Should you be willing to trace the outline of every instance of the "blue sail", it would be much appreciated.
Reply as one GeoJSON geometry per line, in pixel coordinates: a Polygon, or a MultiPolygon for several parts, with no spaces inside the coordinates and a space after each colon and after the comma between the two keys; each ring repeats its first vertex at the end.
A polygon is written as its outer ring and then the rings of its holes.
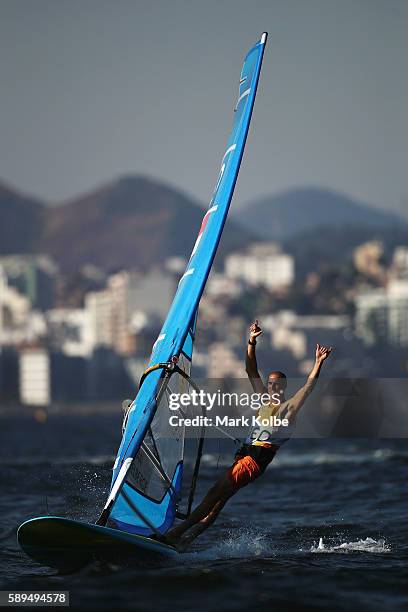
{"type": "MultiPolygon", "coordinates": [[[[163,369],[157,368],[146,376],[132,405],[126,427],[114,466],[111,489],[105,508],[109,515],[109,526],[139,534],[165,533],[174,521],[180,501],[184,469],[182,453],[178,454],[175,438],[182,433],[168,430],[168,416],[163,406],[163,369]]],[[[233,128],[224,153],[218,178],[209,207],[204,217],[190,259],[182,277],[166,320],[152,350],[149,367],[177,358],[179,367],[188,374],[191,363],[196,319],[199,304],[216,252],[227,216],[240,166],[252,114],[267,35],[265,32],[261,38],[250,50],[245,58],[240,77],[238,95],[234,110],[233,128]]]]}

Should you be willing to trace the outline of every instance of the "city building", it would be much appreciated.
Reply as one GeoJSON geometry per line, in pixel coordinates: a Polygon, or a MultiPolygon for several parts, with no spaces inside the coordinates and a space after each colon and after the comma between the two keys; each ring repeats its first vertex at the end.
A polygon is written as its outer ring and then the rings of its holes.
{"type": "Polygon", "coordinates": [[[368,347],[380,343],[384,343],[391,346],[403,348],[408,346],[408,281],[402,280],[393,280],[386,287],[363,292],[357,296],[355,302],[356,308],[355,325],[356,333],[368,347]]]}
{"type": "Polygon", "coordinates": [[[132,354],[136,349],[133,326],[135,314],[145,313],[152,319],[163,321],[169,309],[175,291],[174,280],[167,275],[157,271],[143,277],[135,273],[123,271],[109,277],[106,289],[100,291],[88,293],[85,300],[85,308],[89,315],[90,332],[94,346],[104,346],[113,348],[118,354],[125,355],[132,354]]]}
{"type": "Polygon", "coordinates": [[[28,323],[30,312],[30,303],[28,298],[20,293],[14,286],[10,286],[4,270],[0,265],[0,345],[12,344],[24,340],[26,333],[26,327],[28,323]]]}
{"type": "Polygon", "coordinates": [[[55,263],[47,255],[12,255],[0,257],[0,267],[7,280],[8,287],[13,287],[22,295],[28,299],[31,307],[43,311],[53,307],[55,300],[56,284],[58,273],[58,269],[55,263]]]}
{"type": "Polygon", "coordinates": [[[223,342],[215,342],[210,345],[208,349],[208,367],[207,374],[209,379],[236,378],[246,378],[245,366],[245,362],[242,355],[237,356],[234,350],[227,344],[223,342]]]}
{"type": "Polygon", "coordinates": [[[15,347],[5,346],[0,346],[0,403],[6,402],[11,403],[17,403],[19,396],[19,362],[18,353],[15,347]]]}
{"type": "Polygon", "coordinates": [[[73,309],[60,308],[47,311],[46,316],[49,347],[59,350],[66,355],[76,357],[88,357],[91,355],[95,345],[95,339],[91,325],[90,316],[90,311],[83,309],[73,309]]]}
{"type": "Polygon", "coordinates": [[[243,284],[241,280],[221,273],[212,272],[209,277],[206,287],[206,295],[216,298],[221,298],[225,296],[229,298],[235,298],[242,294],[243,290],[243,284]]]}
{"type": "Polygon", "coordinates": [[[235,253],[226,257],[225,264],[225,272],[226,276],[232,279],[241,279],[251,286],[263,286],[273,291],[287,288],[292,285],[294,278],[294,261],[293,257],[282,252],[280,246],[274,243],[261,243],[252,245],[246,252],[235,253]]]}
{"type": "Polygon", "coordinates": [[[355,248],[353,254],[353,259],[355,267],[360,273],[375,280],[380,284],[383,283],[386,277],[386,270],[382,262],[384,254],[384,248],[382,242],[377,240],[369,241],[355,248]]]}
{"type": "Polygon", "coordinates": [[[135,385],[126,366],[125,360],[110,349],[104,348],[96,349],[90,358],[67,355],[59,351],[42,348],[28,347],[20,350],[19,355],[19,399],[21,404],[32,406],[45,406],[82,401],[117,401],[119,406],[121,400],[135,392],[135,385]]]}
{"type": "Polygon", "coordinates": [[[12,328],[21,327],[26,324],[27,319],[30,308],[30,303],[27,297],[22,294],[13,286],[9,284],[9,280],[3,269],[0,265],[0,328],[12,328]]]}
{"type": "Polygon", "coordinates": [[[48,406],[51,402],[51,365],[49,353],[46,349],[27,349],[20,352],[19,365],[19,393],[20,401],[23,405],[42,406],[48,406]]]}
{"type": "Polygon", "coordinates": [[[398,279],[404,279],[408,280],[408,247],[404,246],[399,246],[394,250],[392,263],[391,266],[391,275],[398,279]]]}
{"type": "Polygon", "coordinates": [[[274,315],[261,316],[262,328],[270,333],[272,348],[277,351],[289,351],[296,360],[313,359],[316,342],[324,345],[340,347],[344,343],[351,328],[352,323],[350,317],[343,315],[299,315],[292,311],[281,311],[274,315]]]}

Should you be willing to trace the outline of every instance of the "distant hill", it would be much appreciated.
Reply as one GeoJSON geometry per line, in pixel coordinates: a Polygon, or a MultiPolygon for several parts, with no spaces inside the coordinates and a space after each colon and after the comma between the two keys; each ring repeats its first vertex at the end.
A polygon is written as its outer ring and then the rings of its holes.
{"type": "MultiPolygon", "coordinates": [[[[65,271],[72,272],[85,262],[93,263],[108,271],[137,266],[144,268],[162,262],[171,255],[189,257],[205,211],[193,201],[177,190],[154,180],[142,177],[125,177],[87,195],[49,210],[42,242],[42,250],[55,257],[65,271]]],[[[250,238],[249,233],[233,222],[227,224],[220,246],[220,258],[229,251],[238,248],[250,238]]]]}
{"type": "Polygon", "coordinates": [[[0,183],[0,254],[3,255],[15,253],[30,253],[35,249],[35,245],[43,228],[45,208],[42,203],[35,199],[21,194],[11,188],[3,183],[0,183]]]}
{"type": "Polygon", "coordinates": [[[257,232],[260,237],[282,241],[301,233],[314,230],[320,227],[333,228],[347,225],[351,227],[359,227],[363,226],[372,228],[397,227],[401,224],[408,225],[407,221],[395,214],[378,210],[343,195],[327,189],[307,188],[286,191],[274,196],[260,199],[232,212],[232,218],[243,226],[257,232]]]}
{"type": "MultiPolygon", "coordinates": [[[[83,196],[59,205],[51,206],[19,193],[0,182],[0,254],[29,253],[44,253],[53,256],[64,272],[70,274],[76,272],[83,264],[92,263],[100,267],[106,272],[135,267],[146,269],[152,265],[163,263],[170,255],[189,257],[205,210],[191,199],[173,187],[145,177],[131,176],[119,179],[83,196]]],[[[355,246],[373,238],[381,239],[390,253],[397,244],[408,244],[408,224],[396,215],[379,211],[327,190],[302,189],[290,191],[258,201],[242,210],[231,209],[232,214],[226,226],[217,260],[219,264],[229,251],[243,249],[250,242],[260,237],[278,240],[295,256],[298,273],[347,259],[355,246]]]]}
{"type": "Polygon", "coordinates": [[[384,254],[386,259],[390,259],[396,246],[408,245],[408,224],[403,224],[396,226],[369,227],[364,225],[346,225],[339,226],[318,227],[302,232],[284,241],[284,249],[293,255],[295,260],[297,275],[302,276],[311,271],[321,271],[333,265],[344,264],[351,260],[354,249],[365,242],[373,240],[380,240],[384,247],[384,254]]]}
{"type": "MultiPolygon", "coordinates": [[[[93,263],[108,272],[133,267],[146,268],[157,263],[163,263],[170,255],[189,257],[205,211],[195,202],[177,190],[155,180],[137,176],[122,178],[74,200],[55,206],[45,206],[33,200],[21,200],[20,196],[12,192],[5,193],[2,207],[0,198],[0,225],[4,234],[3,253],[29,252],[44,253],[53,256],[65,273],[73,273],[84,263],[93,263]]],[[[255,237],[233,222],[228,222],[220,246],[219,260],[230,251],[239,248],[255,237]]]]}

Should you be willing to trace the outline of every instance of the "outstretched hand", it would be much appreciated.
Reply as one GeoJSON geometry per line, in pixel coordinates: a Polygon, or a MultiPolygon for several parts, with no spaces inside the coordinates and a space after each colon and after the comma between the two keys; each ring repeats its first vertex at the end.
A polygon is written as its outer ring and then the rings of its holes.
{"type": "Polygon", "coordinates": [[[261,335],[262,334],[262,330],[258,324],[258,320],[256,318],[252,324],[251,324],[249,329],[250,333],[250,339],[254,339],[261,335]]]}
{"type": "Polygon", "coordinates": [[[321,345],[317,343],[316,346],[315,358],[317,362],[322,362],[326,359],[327,359],[330,354],[332,351],[332,347],[328,347],[322,346],[321,345]]]}

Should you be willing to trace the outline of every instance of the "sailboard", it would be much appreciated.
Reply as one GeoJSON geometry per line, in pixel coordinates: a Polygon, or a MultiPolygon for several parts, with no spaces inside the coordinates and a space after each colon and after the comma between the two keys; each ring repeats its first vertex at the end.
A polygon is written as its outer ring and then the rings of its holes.
{"type": "MultiPolygon", "coordinates": [[[[110,548],[121,548],[124,543],[143,559],[145,554],[168,555],[175,553],[175,549],[161,541],[177,518],[186,518],[192,509],[205,433],[201,427],[194,438],[187,436],[183,426],[169,425],[171,413],[169,401],[171,393],[187,393],[196,386],[191,377],[192,355],[199,304],[217,249],[227,217],[243,154],[251,119],[267,37],[267,33],[263,33],[260,39],[246,55],[241,72],[232,130],[222,159],[218,178],[208,209],[205,214],[189,260],[180,281],[168,315],[153,347],[148,366],[142,377],[137,395],[130,407],[124,432],[114,465],[110,493],[99,519],[94,524],[55,517],[41,517],[27,521],[19,527],[18,542],[29,555],[43,564],[61,568],[67,556],[67,549],[82,551],[81,562],[101,554],[105,556],[110,548]]],[[[190,418],[192,410],[203,411],[200,407],[188,407],[190,418]]]]}

